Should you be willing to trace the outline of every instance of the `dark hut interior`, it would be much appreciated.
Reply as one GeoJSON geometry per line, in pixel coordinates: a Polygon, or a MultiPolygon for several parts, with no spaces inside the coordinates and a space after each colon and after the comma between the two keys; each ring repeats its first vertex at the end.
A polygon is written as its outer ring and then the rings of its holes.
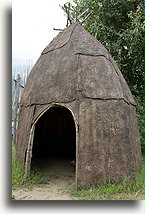
{"type": "Polygon", "coordinates": [[[75,161],[76,157],[76,136],[75,125],[72,114],[71,113],[67,108],[61,107],[52,107],[44,113],[41,117],[36,124],[35,131],[33,146],[32,155],[32,162],[33,166],[35,166],[35,162],[41,161],[48,158],[55,158],[64,159],[70,161],[75,161]]]}

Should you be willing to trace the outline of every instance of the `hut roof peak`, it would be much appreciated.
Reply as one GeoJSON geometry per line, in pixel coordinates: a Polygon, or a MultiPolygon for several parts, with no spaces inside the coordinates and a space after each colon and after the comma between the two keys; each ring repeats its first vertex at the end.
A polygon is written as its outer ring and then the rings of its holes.
{"type": "Polygon", "coordinates": [[[45,54],[49,52],[60,48],[64,46],[71,40],[72,44],[73,44],[74,52],[77,54],[97,56],[104,56],[108,59],[109,59],[109,55],[107,51],[103,45],[95,38],[81,26],[82,25],[78,23],[74,23],[72,24],[66,28],[56,36],[48,46],[43,50],[42,54],[45,54]]]}
{"type": "Polygon", "coordinates": [[[22,101],[24,105],[40,104],[63,102],[70,102],[76,99],[80,99],[84,98],[108,100],[109,99],[122,99],[128,103],[135,105],[133,97],[118,67],[115,62],[111,56],[102,44],[88,32],[78,23],[73,23],[56,36],[52,41],[43,51],[39,59],[33,68],[29,76],[25,89],[24,95],[22,101]]]}

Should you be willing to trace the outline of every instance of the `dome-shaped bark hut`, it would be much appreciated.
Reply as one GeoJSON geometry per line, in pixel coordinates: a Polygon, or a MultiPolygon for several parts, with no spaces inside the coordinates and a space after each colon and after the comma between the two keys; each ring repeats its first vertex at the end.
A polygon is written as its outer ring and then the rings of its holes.
{"type": "Polygon", "coordinates": [[[58,155],[62,153],[69,156],[76,159],[76,183],[80,186],[85,186],[107,182],[121,182],[125,177],[130,175],[141,168],[141,150],[136,115],[135,102],[126,82],[115,62],[101,43],[92,36],[79,24],[76,23],[71,25],[61,32],[44,50],[29,75],[21,101],[18,124],[16,145],[17,157],[22,162],[25,167],[25,176],[29,175],[32,160],[33,156],[37,158],[37,155],[47,153],[48,155],[51,150],[58,155]]]}

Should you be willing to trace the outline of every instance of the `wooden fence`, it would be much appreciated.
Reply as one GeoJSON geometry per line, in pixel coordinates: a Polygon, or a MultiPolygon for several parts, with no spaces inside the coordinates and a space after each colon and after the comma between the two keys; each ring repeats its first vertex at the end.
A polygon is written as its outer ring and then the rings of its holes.
{"type": "Polygon", "coordinates": [[[31,70],[32,66],[32,63],[31,65],[23,66],[16,66],[13,68],[12,79],[12,139],[15,144],[16,138],[16,134],[18,119],[19,108],[21,97],[23,93],[24,88],[26,83],[27,78],[31,70]]]}

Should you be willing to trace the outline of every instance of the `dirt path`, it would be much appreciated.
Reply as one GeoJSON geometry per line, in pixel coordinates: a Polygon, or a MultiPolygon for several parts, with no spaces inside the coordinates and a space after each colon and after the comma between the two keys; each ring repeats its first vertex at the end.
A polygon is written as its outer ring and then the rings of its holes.
{"type": "Polygon", "coordinates": [[[56,160],[44,160],[35,165],[40,169],[41,167],[41,170],[47,174],[48,178],[48,184],[34,186],[29,188],[23,188],[16,190],[12,190],[12,194],[15,200],[78,200],[77,198],[70,196],[69,191],[74,185],[75,178],[74,180],[75,174],[74,169],[70,162],[65,160],[58,160],[54,159],[56,160]]]}
{"type": "Polygon", "coordinates": [[[69,190],[71,186],[71,183],[72,179],[60,177],[52,177],[50,181],[49,179],[49,184],[45,185],[40,185],[29,188],[24,188],[16,190],[13,190],[13,195],[15,200],[78,200],[75,198],[71,197],[68,193],[69,190]]]}

